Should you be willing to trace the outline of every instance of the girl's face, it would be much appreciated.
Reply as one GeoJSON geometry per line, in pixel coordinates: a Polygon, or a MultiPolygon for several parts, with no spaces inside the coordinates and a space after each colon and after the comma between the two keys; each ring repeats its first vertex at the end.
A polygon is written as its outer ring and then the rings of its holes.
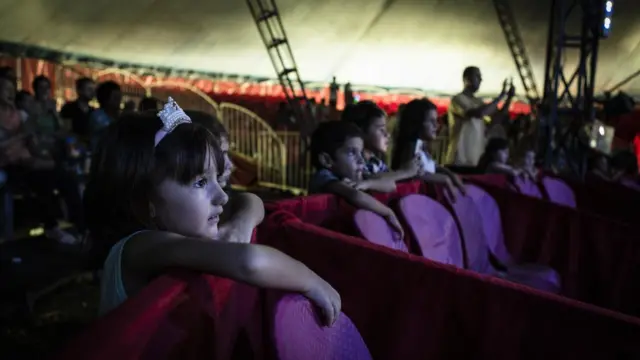
{"type": "Polygon", "coordinates": [[[438,123],[437,114],[437,110],[429,110],[425,115],[425,119],[424,119],[422,128],[423,130],[420,138],[425,141],[431,141],[437,138],[438,123]]]}
{"type": "Polygon", "coordinates": [[[384,154],[388,150],[389,136],[386,126],[386,121],[385,117],[381,116],[374,119],[373,120],[370,125],[367,132],[364,137],[365,149],[384,154]]]}
{"type": "Polygon", "coordinates": [[[533,151],[527,151],[525,154],[523,164],[526,169],[531,169],[535,167],[535,152],[533,151]]]}
{"type": "Polygon", "coordinates": [[[218,182],[217,168],[214,160],[209,158],[204,173],[198,176],[187,185],[183,185],[173,180],[164,180],[158,186],[150,207],[152,217],[157,223],[161,229],[186,236],[210,239],[214,239],[218,233],[218,224],[224,205],[229,199],[218,182]]]}
{"type": "Polygon", "coordinates": [[[502,149],[497,151],[495,158],[495,161],[504,164],[506,164],[509,158],[509,150],[507,147],[506,149],[502,149]]]}
{"type": "Polygon", "coordinates": [[[227,136],[222,136],[220,139],[220,146],[223,153],[224,162],[224,169],[222,174],[218,178],[218,182],[223,189],[228,185],[232,171],[233,171],[234,166],[229,155],[229,142],[227,136]]]}

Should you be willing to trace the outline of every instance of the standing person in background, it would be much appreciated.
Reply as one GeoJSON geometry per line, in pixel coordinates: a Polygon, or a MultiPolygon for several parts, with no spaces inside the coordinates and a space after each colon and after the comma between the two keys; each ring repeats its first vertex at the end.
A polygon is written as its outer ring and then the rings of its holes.
{"type": "Polygon", "coordinates": [[[355,100],[351,85],[352,84],[348,83],[344,86],[344,97],[345,107],[351,104],[355,104],[355,100]]]}
{"type": "Polygon", "coordinates": [[[336,77],[334,76],[331,83],[329,88],[330,92],[329,97],[329,105],[332,110],[337,108],[337,104],[338,96],[339,86],[336,81],[336,77]]]}
{"type": "Polygon", "coordinates": [[[17,85],[17,76],[15,71],[12,67],[8,66],[4,66],[0,67],[0,78],[3,78],[9,80],[13,85],[16,90],[17,90],[18,86],[17,85]]]}
{"type": "Polygon", "coordinates": [[[512,98],[515,93],[515,89],[512,84],[510,85],[508,80],[504,81],[501,93],[489,103],[485,104],[482,99],[475,96],[480,87],[482,80],[481,72],[478,67],[472,66],[466,68],[463,73],[464,90],[452,98],[448,113],[449,135],[449,146],[444,163],[467,166],[476,166],[485,146],[485,117],[494,117],[494,120],[502,119],[508,109],[512,98]],[[498,107],[499,103],[506,99],[505,105],[499,111],[498,107]]]}
{"type": "Polygon", "coordinates": [[[75,101],[68,102],[61,108],[60,116],[64,119],[68,120],[71,124],[71,131],[76,135],[82,139],[87,140],[89,136],[89,123],[90,115],[95,109],[89,104],[95,98],[96,87],[95,82],[90,78],[84,77],[77,80],[75,84],[76,88],[77,98],[75,101]]]}
{"type": "Polygon", "coordinates": [[[138,106],[138,110],[141,112],[148,111],[159,111],[160,107],[160,102],[157,98],[153,97],[144,97],[140,102],[138,106]]]}
{"type": "Polygon", "coordinates": [[[91,149],[95,149],[99,138],[106,128],[120,116],[122,96],[120,85],[112,81],[107,81],[98,85],[96,92],[96,96],[100,106],[100,108],[92,112],[90,116],[89,127],[89,133],[91,149]]]}

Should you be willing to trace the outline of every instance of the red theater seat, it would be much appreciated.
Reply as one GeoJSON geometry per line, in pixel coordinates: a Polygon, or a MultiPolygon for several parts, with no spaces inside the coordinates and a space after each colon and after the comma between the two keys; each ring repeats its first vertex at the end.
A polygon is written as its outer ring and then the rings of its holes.
{"type": "Polygon", "coordinates": [[[499,276],[511,281],[542,290],[556,293],[560,292],[560,279],[558,273],[550,267],[536,264],[520,264],[514,261],[506,249],[502,232],[502,225],[500,217],[500,211],[495,201],[488,194],[478,187],[473,185],[466,185],[467,196],[458,196],[456,201],[449,203],[460,223],[463,237],[463,243],[466,250],[468,269],[488,275],[499,276]],[[495,256],[506,269],[499,271],[490,263],[490,255],[492,249],[497,249],[495,256]],[[490,241],[487,235],[494,236],[490,241]]]}
{"type": "Polygon", "coordinates": [[[379,215],[367,210],[356,210],[354,217],[354,222],[362,237],[371,242],[389,248],[405,252],[409,252],[408,248],[403,239],[399,239],[397,234],[390,226],[386,220],[379,215]]]}
{"type": "Polygon", "coordinates": [[[341,293],[344,312],[358,329],[373,358],[378,360],[405,359],[482,359],[593,358],[634,358],[640,355],[640,320],[558,296],[427,260],[420,257],[388,249],[301,221],[291,214],[279,212],[270,216],[261,227],[259,235],[264,244],[273,246],[303,262],[333,285],[341,293]]]}
{"type": "Polygon", "coordinates": [[[449,264],[462,268],[464,267],[464,260],[460,236],[454,219],[448,211],[440,204],[434,200],[423,195],[413,194],[402,198],[399,202],[399,208],[413,236],[416,240],[423,256],[428,259],[445,264],[449,264]]]}
{"type": "Polygon", "coordinates": [[[272,293],[272,297],[278,298],[273,309],[273,343],[277,359],[282,360],[299,360],[303,359],[314,360],[371,360],[372,358],[367,347],[358,330],[348,316],[342,313],[336,322],[332,327],[327,327],[322,324],[312,304],[305,298],[299,295],[290,295],[280,296],[272,293]]]}
{"type": "Polygon", "coordinates": [[[529,179],[518,176],[514,178],[514,183],[518,191],[523,194],[535,198],[542,199],[543,195],[537,183],[529,179]]]}
{"type": "Polygon", "coordinates": [[[574,193],[570,186],[559,178],[554,178],[546,176],[542,180],[542,184],[547,194],[549,201],[561,205],[567,206],[575,209],[577,207],[576,198],[574,193]]]}

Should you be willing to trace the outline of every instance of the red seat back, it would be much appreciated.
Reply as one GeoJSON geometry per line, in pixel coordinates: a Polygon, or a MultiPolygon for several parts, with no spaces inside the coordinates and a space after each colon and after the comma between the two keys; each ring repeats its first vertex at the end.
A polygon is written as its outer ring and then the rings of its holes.
{"type": "Polygon", "coordinates": [[[502,263],[506,265],[511,264],[513,260],[505,245],[500,210],[496,201],[485,191],[476,185],[466,184],[467,196],[472,199],[478,210],[482,223],[482,230],[490,252],[502,263]]]}
{"type": "Polygon", "coordinates": [[[460,236],[454,219],[447,209],[436,201],[425,196],[417,195],[408,195],[399,201],[399,208],[407,223],[414,237],[418,243],[423,256],[431,260],[460,267],[464,267],[464,262],[460,236]]]}
{"type": "Polygon", "coordinates": [[[571,188],[565,182],[560,179],[546,176],[541,180],[550,201],[555,203],[573,208],[577,207],[575,194],[571,188]]]}
{"type": "Polygon", "coordinates": [[[518,176],[514,179],[514,183],[519,192],[525,195],[537,198],[543,198],[542,192],[538,186],[535,182],[529,179],[518,176]]]}
{"type": "Polygon", "coordinates": [[[281,360],[298,360],[302,359],[315,360],[371,360],[372,358],[367,347],[354,323],[342,312],[335,324],[330,327],[323,326],[312,304],[305,298],[299,295],[286,295],[278,300],[274,310],[273,338],[277,358],[281,360]]]}
{"type": "Polygon", "coordinates": [[[367,210],[359,209],[354,216],[354,220],[356,227],[364,238],[373,243],[404,252],[408,252],[408,248],[405,242],[401,239],[399,239],[397,233],[391,228],[386,220],[379,215],[367,210]]]}
{"type": "Polygon", "coordinates": [[[472,197],[459,194],[454,202],[446,196],[448,202],[458,219],[462,233],[463,245],[466,251],[467,265],[466,267],[470,270],[485,274],[492,274],[496,272],[490,264],[488,243],[484,233],[483,219],[475,204],[474,200],[472,197]]]}

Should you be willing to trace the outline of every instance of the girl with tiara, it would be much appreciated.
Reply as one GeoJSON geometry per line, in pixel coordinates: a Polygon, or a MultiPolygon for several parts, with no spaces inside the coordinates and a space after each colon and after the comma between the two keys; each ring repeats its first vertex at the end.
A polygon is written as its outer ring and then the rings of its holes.
{"type": "Polygon", "coordinates": [[[157,115],[150,113],[128,114],[110,126],[102,138],[93,159],[90,177],[85,195],[88,224],[94,243],[102,246],[107,253],[101,283],[100,314],[108,312],[145,287],[151,279],[171,267],[181,267],[225,277],[256,286],[298,292],[307,297],[320,308],[328,325],[333,324],[340,312],[341,304],[339,295],[330,285],[301,263],[270,247],[242,242],[227,242],[217,229],[222,209],[228,199],[218,182],[218,176],[223,173],[224,163],[218,142],[211,132],[193,122],[170,97],[168,102],[157,115]]]}

